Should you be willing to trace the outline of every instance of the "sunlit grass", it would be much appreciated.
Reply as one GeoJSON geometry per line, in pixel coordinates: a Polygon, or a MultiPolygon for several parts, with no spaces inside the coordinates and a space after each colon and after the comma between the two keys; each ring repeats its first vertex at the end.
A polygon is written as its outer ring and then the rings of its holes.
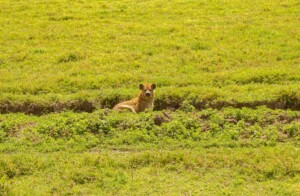
{"type": "Polygon", "coordinates": [[[300,139],[300,106],[299,25],[299,3],[295,0],[271,1],[205,0],[137,1],[79,0],[72,1],[62,0],[0,0],[0,195],[300,195],[300,165],[299,143],[300,139]],[[105,108],[110,108],[119,101],[134,97],[138,92],[138,85],[143,82],[156,83],[155,111],[139,114],[117,113],[105,108]]]}
{"type": "Polygon", "coordinates": [[[186,103],[176,112],[167,111],[142,113],[138,115],[130,113],[121,113],[105,110],[98,110],[92,113],[79,113],[67,112],[37,116],[33,116],[22,114],[9,114],[0,116],[0,192],[6,194],[96,194],[178,194],[241,194],[254,195],[258,192],[263,195],[276,194],[299,194],[299,171],[300,167],[299,146],[300,131],[299,112],[287,110],[272,110],[264,107],[257,109],[242,108],[244,109],[225,108],[220,110],[207,109],[196,113],[193,106],[186,103]]]}
{"type": "MultiPolygon", "coordinates": [[[[289,0],[279,2],[249,1],[183,1],[177,0],[169,2],[159,1],[71,1],[33,1],[29,3],[22,1],[2,1],[0,20],[1,24],[0,83],[0,93],[10,96],[0,96],[2,103],[9,98],[17,102],[25,102],[27,98],[34,103],[41,95],[48,97],[44,100],[49,105],[54,102],[50,97],[61,96],[73,100],[83,94],[93,100],[101,99],[109,100],[111,96],[117,96],[123,90],[135,90],[140,82],[156,82],[159,87],[158,97],[162,99],[166,89],[177,88],[170,96],[179,94],[183,90],[191,88],[188,93],[198,93],[205,97],[212,93],[216,93],[216,97],[212,97],[213,100],[221,99],[239,102],[244,99],[248,102],[278,100],[282,89],[288,92],[299,92],[300,71],[299,66],[299,42],[297,38],[297,1],[289,0]],[[249,85],[256,85],[250,90],[246,90],[249,85]],[[256,92],[266,92],[262,97],[256,92]],[[213,90],[221,88],[218,93],[213,90]],[[115,89],[107,94],[110,89],[115,89]],[[203,93],[200,89],[206,89],[203,93]]],[[[132,91],[128,91],[127,95],[133,96],[132,91]]]]}

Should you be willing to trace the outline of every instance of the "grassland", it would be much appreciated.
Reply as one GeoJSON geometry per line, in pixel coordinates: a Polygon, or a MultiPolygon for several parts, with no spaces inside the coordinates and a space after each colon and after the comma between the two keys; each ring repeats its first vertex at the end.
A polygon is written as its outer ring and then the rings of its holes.
{"type": "Polygon", "coordinates": [[[265,108],[253,109],[240,109],[228,108],[221,110],[214,110],[210,109],[199,112],[183,110],[173,112],[169,111],[144,113],[139,115],[126,113],[120,114],[111,111],[99,110],[92,113],[80,113],[66,112],[39,116],[30,116],[23,114],[9,114],[0,116],[1,143],[0,148],[0,193],[10,195],[65,195],[69,194],[86,195],[133,195],[160,194],[177,195],[218,195],[223,194],[234,195],[242,193],[246,195],[296,195],[300,193],[300,155],[299,151],[300,131],[300,112],[273,110],[265,108]]]}
{"type": "Polygon", "coordinates": [[[300,195],[300,70],[299,17],[300,3],[296,0],[271,1],[253,0],[204,0],[136,1],[78,0],[73,1],[59,0],[0,0],[0,195],[300,195]],[[138,114],[117,113],[109,109],[117,102],[135,96],[138,92],[138,85],[143,82],[156,83],[158,87],[156,92],[155,111],[138,114]]]}
{"type": "Polygon", "coordinates": [[[188,1],[176,0],[167,2],[163,1],[71,1],[11,1],[1,0],[0,29],[0,73],[1,113],[20,111],[30,113],[44,113],[66,109],[92,110],[99,107],[110,107],[120,99],[125,99],[136,93],[139,82],[154,82],[158,84],[157,100],[161,103],[159,109],[178,106],[189,94],[200,110],[206,105],[217,108],[221,106],[248,106],[267,105],[272,108],[285,108],[299,109],[299,82],[300,78],[298,25],[299,13],[299,3],[295,0],[275,1],[225,1],[221,0],[211,1],[188,1]]]}

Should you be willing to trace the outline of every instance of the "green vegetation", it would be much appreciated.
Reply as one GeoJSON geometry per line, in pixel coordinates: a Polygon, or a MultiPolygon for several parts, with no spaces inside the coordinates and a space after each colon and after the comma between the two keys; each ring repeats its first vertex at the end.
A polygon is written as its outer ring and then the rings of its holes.
{"type": "Polygon", "coordinates": [[[0,0],[0,195],[300,195],[300,96],[299,9],[300,3],[296,0],[271,1],[253,0],[205,0],[137,1],[119,0],[114,1],[102,0],[0,0]],[[138,85],[143,82],[156,83],[155,111],[137,114],[116,112],[109,109],[119,101],[134,97],[138,92],[138,85]]]}
{"type": "Polygon", "coordinates": [[[299,194],[300,168],[300,112],[273,110],[265,108],[253,109],[245,108],[241,109],[227,108],[216,110],[191,111],[189,105],[185,105],[182,109],[175,112],[167,111],[142,113],[138,115],[130,113],[119,113],[109,110],[98,110],[92,113],[79,113],[67,112],[45,115],[39,117],[22,114],[8,114],[0,116],[0,133],[1,137],[0,152],[0,192],[14,195],[69,194],[144,194],[237,194],[242,192],[247,195],[256,195],[258,190],[262,194],[271,194],[288,195],[299,194]]]}
{"type": "Polygon", "coordinates": [[[173,0],[167,2],[159,0],[149,1],[95,1],[80,0],[71,2],[58,0],[44,1],[21,1],[1,0],[0,27],[1,48],[0,53],[0,108],[2,112],[17,111],[37,114],[76,108],[87,111],[100,107],[110,107],[118,101],[135,95],[141,82],[154,82],[158,84],[157,98],[161,104],[159,109],[169,106],[177,107],[188,95],[192,94],[197,108],[228,106],[248,106],[267,105],[272,108],[285,108],[300,109],[300,79],[298,26],[299,4],[297,0],[271,1],[242,1],[208,0],[194,1],[173,0]],[[82,101],[88,102],[93,107],[82,107],[82,101]]]}

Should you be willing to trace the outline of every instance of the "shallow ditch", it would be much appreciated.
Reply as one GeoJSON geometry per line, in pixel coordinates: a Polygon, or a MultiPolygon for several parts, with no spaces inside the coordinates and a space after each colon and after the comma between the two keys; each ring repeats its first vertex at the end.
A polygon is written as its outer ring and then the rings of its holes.
{"type": "MultiPolygon", "coordinates": [[[[92,112],[99,108],[112,108],[119,101],[114,99],[115,100],[104,100],[100,102],[96,102],[84,100],[75,100],[66,102],[52,103],[33,103],[29,102],[19,103],[8,102],[0,103],[0,114],[17,113],[22,113],[34,115],[41,115],[51,113],[58,113],[67,110],[71,110],[75,112],[92,112]]],[[[261,106],[265,106],[272,109],[289,109],[293,110],[300,111],[300,100],[292,103],[283,101],[256,101],[249,103],[228,102],[224,101],[210,101],[204,101],[191,103],[191,105],[195,107],[195,109],[200,110],[209,108],[216,109],[221,109],[225,107],[244,108],[242,107],[255,108],[261,106]]],[[[172,100],[156,99],[154,110],[161,110],[168,109],[175,110],[180,108],[184,100],[183,99],[179,100],[179,99],[172,100]]]]}

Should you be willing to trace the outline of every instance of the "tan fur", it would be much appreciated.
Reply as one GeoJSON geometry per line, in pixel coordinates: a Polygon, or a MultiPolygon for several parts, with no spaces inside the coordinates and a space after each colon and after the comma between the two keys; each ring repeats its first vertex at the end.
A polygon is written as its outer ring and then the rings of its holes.
{"type": "Polygon", "coordinates": [[[128,109],[135,113],[142,112],[146,110],[146,109],[150,109],[152,110],[154,106],[153,104],[154,98],[154,90],[156,87],[156,85],[154,84],[140,84],[140,91],[141,89],[139,96],[131,100],[122,102],[118,104],[113,107],[114,110],[120,111],[124,109],[128,109]]]}

